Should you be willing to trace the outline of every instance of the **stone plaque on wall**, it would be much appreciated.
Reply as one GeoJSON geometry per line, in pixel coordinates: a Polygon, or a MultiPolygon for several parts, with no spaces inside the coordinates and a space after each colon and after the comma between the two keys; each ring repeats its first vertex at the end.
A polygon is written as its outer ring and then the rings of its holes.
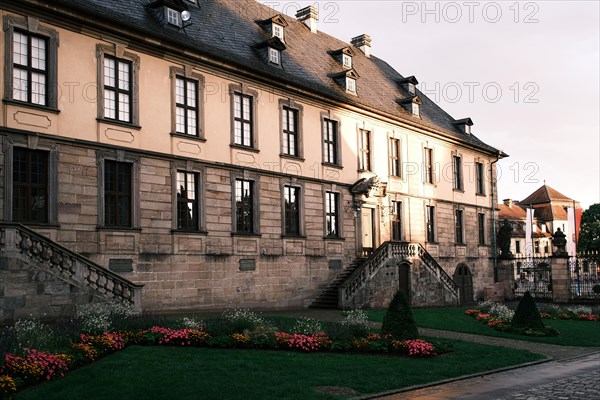
{"type": "Polygon", "coordinates": [[[256,260],[254,259],[240,259],[240,265],[239,269],[242,271],[252,271],[256,270],[256,260]]]}
{"type": "Polygon", "coordinates": [[[132,260],[130,259],[110,259],[109,262],[109,270],[114,271],[112,272],[122,273],[131,272],[133,271],[132,264],[132,260]]]}
{"type": "Polygon", "coordinates": [[[341,269],[342,267],[342,261],[340,260],[329,260],[329,269],[341,269]]]}

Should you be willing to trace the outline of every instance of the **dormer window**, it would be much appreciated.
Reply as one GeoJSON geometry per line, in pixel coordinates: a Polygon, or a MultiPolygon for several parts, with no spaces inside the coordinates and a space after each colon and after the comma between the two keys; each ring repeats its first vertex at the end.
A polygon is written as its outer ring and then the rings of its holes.
{"type": "Polygon", "coordinates": [[[268,47],[268,54],[269,62],[279,65],[280,63],[280,51],[271,47],[268,47]]]}
{"type": "Polygon", "coordinates": [[[342,58],[343,62],[343,66],[346,68],[352,68],[352,58],[350,55],[344,54],[343,54],[342,58]]]}
{"type": "Polygon", "coordinates": [[[167,23],[175,26],[180,27],[182,26],[181,16],[180,12],[177,11],[173,9],[167,7],[165,8],[166,12],[167,23]]]}
{"type": "Polygon", "coordinates": [[[410,77],[403,78],[397,81],[400,86],[410,95],[412,96],[416,95],[416,85],[418,84],[418,80],[413,76],[408,76],[410,77]]]}
{"type": "Polygon", "coordinates": [[[456,120],[452,123],[463,133],[467,134],[471,134],[471,126],[473,125],[473,121],[469,118],[462,118],[464,119],[456,120]]]}
{"type": "Polygon", "coordinates": [[[413,103],[412,106],[412,115],[417,116],[421,115],[420,114],[419,105],[418,103],[413,103]]]}
{"type": "Polygon", "coordinates": [[[401,105],[414,116],[419,117],[420,117],[420,106],[422,103],[421,99],[417,96],[412,96],[404,99],[398,100],[397,99],[397,103],[401,105]]]}
{"type": "Polygon", "coordinates": [[[330,75],[340,87],[344,89],[346,93],[352,94],[353,95],[357,95],[357,87],[356,80],[360,78],[354,69],[349,69],[343,71],[339,73],[330,75]]]}
{"type": "Polygon", "coordinates": [[[272,36],[280,38],[283,42],[284,39],[284,27],[278,24],[274,23],[272,25],[272,36]]]}
{"type": "Polygon", "coordinates": [[[348,77],[346,79],[346,89],[347,91],[355,93],[356,91],[356,80],[352,78],[348,77]]]}

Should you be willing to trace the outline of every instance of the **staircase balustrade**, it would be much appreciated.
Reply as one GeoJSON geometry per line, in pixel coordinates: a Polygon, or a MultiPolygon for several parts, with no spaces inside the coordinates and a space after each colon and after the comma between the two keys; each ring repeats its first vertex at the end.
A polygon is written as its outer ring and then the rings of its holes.
{"type": "Polygon", "coordinates": [[[18,252],[25,259],[48,270],[63,279],[77,286],[91,289],[95,293],[108,300],[115,301],[132,306],[136,312],[141,312],[141,293],[143,285],[134,284],[121,276],[66,248],[20,224],[2,223],[0,227],[1,236],[0,243],[0,253],[18,252]]]}

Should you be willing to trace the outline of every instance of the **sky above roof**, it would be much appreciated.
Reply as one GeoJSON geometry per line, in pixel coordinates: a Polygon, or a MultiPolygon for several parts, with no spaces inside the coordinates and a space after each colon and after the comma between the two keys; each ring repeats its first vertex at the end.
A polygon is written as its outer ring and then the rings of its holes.
{"type": "Polygon", "coordinates": [[[499,162],[499,198],[523,199],[546,182],[560,192],[580,202],[584,209],[600,200],[600,2],[594,1],[471,1],[467,2],[347,0],[337,1],[264,1],[260,2],[293,17],[299,8],[314,4],[319,10],[319,30],[348,42],[353,37],[365,33],[372,37],[372,54],[385,60],[403,76],[415,75],[419,81],[419,88],[455,118],[472,117],[474,124],[473,133],[486,143],[508,153],[510,157],[499,162]]]}

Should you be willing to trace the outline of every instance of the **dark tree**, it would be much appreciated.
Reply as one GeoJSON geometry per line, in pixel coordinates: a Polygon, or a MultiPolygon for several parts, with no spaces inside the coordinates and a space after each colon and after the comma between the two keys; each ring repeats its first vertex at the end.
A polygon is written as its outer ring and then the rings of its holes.
{"type": "Polygon", "coordinates": [[[406,340],[418,338],[418,332],[407,297],[403,291],[398,290],[388,307],[387,311],[382,323],[382,334],[389,334],[399,340],[406,340]]]}
{"type": "Polygon", "coordinates": [[[578,251],[586,253],[600,251],[600,203],[591,205],[587,210],[583,212],[581,219],[581,223],[578,241],[578,251]]]}
{"type": "Polygon", "coordinates": [[[530,328],[535,329],[544,329],[544,324],[543,322],[536,304],[529,291],[527,290],[518,305],[511,323],[514,328],[522,328],[526,329],[530,328]]]}

